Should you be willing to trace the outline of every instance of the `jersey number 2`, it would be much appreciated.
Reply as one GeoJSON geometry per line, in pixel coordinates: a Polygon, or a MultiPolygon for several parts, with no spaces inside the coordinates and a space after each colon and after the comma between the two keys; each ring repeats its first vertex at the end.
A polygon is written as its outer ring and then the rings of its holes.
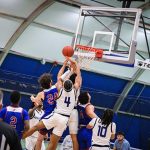
{"type": "Polygon", "coordinates": [[[97,136],[106,137],[107,127],[99,126],[98,131],[98,132],[97,136]]]}
{"type": "Polygon", "coordinates": [[[70,101],[70,97],[65,97],[65,99],[64,103],[68,104],[67,105],[68,108],[71,102],[70,101]]]}
{"type": "Polygon", "coordinates": [[[10,120],[10,125],[14,128],[16,128],[17,118],[14,116],[13,116],[10,118],[11,122],[10,120]]]}

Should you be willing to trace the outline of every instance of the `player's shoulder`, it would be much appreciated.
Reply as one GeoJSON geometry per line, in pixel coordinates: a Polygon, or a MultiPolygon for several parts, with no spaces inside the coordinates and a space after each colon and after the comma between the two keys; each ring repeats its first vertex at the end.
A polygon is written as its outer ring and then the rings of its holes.
{"type": "Polygon", "coordinates": [[[89,103],[85,105],[85,108],[88,109],[94,109],[94,106],[90,103],[89,103]]]}
{"type": "Polygon", "coordinates": [[[1,112],[8,110],[7,109],[7,107],[3,107],[0,111],[1,112]]]}
{"type": "Polygon", "coordinates": [[[116,123],[114,122],[112,122],[112,126],[116,126],[116,123]]]}

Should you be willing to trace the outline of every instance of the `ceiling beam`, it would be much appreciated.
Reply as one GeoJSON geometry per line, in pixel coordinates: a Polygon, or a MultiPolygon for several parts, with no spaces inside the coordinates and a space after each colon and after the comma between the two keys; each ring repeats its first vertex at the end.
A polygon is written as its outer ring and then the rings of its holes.
{"type": "Polygon", "coordinates": [[[140,9],[144,10],[150,7],[150,1],[148,2],[147,2],[138,7],[138,8],[142,8],[140,9]]]}
{"type": "Polygon", "coordinates": [[[55,2],[55,0],[47,0],[44,2],[29,15],[22,23],[16,31],[9,40],[5,46],[4,49],[3,53],[0,56],[0,66],[1,66],[7,55],[9,51],[17,40],[29,25],[33,22],[36,17],[40,15],[43,11],[55,2]]]}
{"type": "Polygon", "coordinates": [[[138,79],[142,74],[145,70],[143,69],[138,69],[133,76],[130,82],[129,80],[128,82],[124,88],[122,92],[116,102],[113,109],[115,112],[118,112],[121,107],[121,105],[122,105],[124,101],[131,89],[134,85],[138,79]]]}

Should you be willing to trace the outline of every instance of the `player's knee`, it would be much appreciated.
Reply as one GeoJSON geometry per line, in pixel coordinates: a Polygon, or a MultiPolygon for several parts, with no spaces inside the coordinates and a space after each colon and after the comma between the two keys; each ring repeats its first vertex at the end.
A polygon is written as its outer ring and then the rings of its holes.
{"type": "Polygon", "coordinates": [[[38,125],[34,125],[36,126],[33,126],[33,130],[36,131],[38,131],[39,130],[38,125]]]}

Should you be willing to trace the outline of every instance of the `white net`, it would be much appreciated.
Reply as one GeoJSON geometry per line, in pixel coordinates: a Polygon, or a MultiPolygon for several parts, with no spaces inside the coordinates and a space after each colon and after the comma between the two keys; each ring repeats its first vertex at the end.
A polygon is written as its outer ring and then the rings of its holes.
{"type": "Polygon", "coordinates": [[[93,61],[95,57],[95,52],[90,52],[86,53],[88,52],[83,52],[83,50],[78,50],[80,51],[75,51],[74,56],[75,54],[78,63],[81,68],[88,70],[90,69],[90,66],[93,61]]]}
{"type": "Polygon", "coordinates": [[[74,55],[76,58],[76,60],[80,66],[80,67],[85,69],[88,70],[90,69],[90,66],[93,61],[101,58],[103,54],[103,50],[101,49],[96,48],[87,46],[77,45],[76,44],[76,48],[74,54],[74,55]]]}

